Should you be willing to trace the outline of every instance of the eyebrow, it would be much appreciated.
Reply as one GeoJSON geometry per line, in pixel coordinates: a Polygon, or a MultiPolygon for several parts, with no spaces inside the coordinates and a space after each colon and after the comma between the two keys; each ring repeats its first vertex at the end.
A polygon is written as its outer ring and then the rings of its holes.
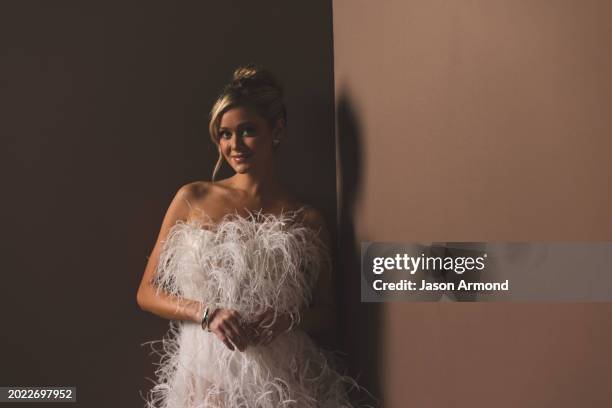
{"type": "MultiPolygon", "coordinates": [[[[254,123],[250,121],[246,121],[238,124],[237,128],[240,128],[249,125],[254,126],[254,123]]],[[[224,127],[220,127],[219,130],[227,130],[230,128],[224,127]]]]}

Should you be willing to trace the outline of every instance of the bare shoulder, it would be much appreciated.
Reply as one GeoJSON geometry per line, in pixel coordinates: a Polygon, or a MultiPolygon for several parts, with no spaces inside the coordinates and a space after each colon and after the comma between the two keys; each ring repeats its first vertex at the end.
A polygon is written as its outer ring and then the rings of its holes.
{"type": "Polygon", "coordinates": [[[199,181],[194,181],[186,184],[182,187],[189,191],[196,197],[202,197],[208,194],[214,193],[215,191],[219,189],[221,184],[218,182],[214,183],[207,181],[201,181],[197,180],[199,181]]]}
{"type": "Polygon", "coordinates": [[[303,208],[302,223],[305,225],[316,230],[322,229],[326,229],[326,224],[325,219],[321,211],[315,207],[309,206],[305,206],[304,210],[303,208]]]}
{"type": "Polygon", "coordinates": [[[200,181],[195,181],[182,185],[177,191],[173,201],[173,205],[181,208],[181,212],[185,214],[188,219],[192,212],[200,206],[202,202],[210,193],[211,189],[208,182],[200,181]]]}
{"type": "Polygon", "coordinates": [[[303,224],[316,230],[322,227],[325,227],[325,223],[323,215],[318,209],[300,200],[294,195],[289,192],[286,192],[281,202],[281,207],[286,210],[298,212],[296,220],[303,224]]]}
{"type": "Polygon", "coordinates": [[[307,227],[315,231],[324,244],[329,248],[331,247],[331,241],[329,232],[324,215],[320,210],[311,206],[307,206],[303,209],[301,219],[301,223],[307,227]]]}
{"type": "Polygon", "coordinates": [[[218,181],[213,183],[208,181],[194,181],[181,187],[180,193],[184,201],[188,202],[190,219],[201,219],[203,216],[216,220],[220,218],[226,213],[228,208],[232,208],[232,189],[222,181],[218,181]]]}
{"type": "Polygon", "coordinates": [[[183,185],[179,189],[176,194],[177,198],[187,202],[191,205],[196,201],[206,196],[210,190],[209,182],[201,181],[195,181],[183,185]]]}

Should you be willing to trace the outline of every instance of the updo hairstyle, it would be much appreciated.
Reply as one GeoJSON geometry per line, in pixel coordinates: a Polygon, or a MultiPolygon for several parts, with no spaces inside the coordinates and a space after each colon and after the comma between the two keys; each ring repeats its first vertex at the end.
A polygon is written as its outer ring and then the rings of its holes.
{"type": "MultiPolygon", "coordinates": [[[[283,89],[270,72],[264,68],[251,64],[246,64],[235,69],[231,82],[225,86],[213,106],[210,113],[209,131],[211,139],[215,145],[219,146],[219,129],[222,115],[229,109],[240,106],[250,107],[256,110],[267,122],[271,129],[276,125],[278,119],[283,119],[286,127],[287,123],[287,114],[283,96],[283,89]]],[[[222,165],[223,156],[219,148],[219,157],[213,171],[212,178],[213,183],[216,174],[222,165]]]]}

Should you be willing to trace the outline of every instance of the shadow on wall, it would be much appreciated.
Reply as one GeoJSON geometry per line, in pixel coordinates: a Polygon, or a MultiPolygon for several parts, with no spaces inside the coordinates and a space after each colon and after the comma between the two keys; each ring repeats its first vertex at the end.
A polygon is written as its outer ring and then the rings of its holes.
{"type": "MultiPolygon", "coordinates": [[[[339,211],[338,246],[338,292],[342,315],[340,331],[343,335],[341,340],[343,347],[348,353],[349,373],[356,378],[359,385],[366,388],[368,392],[378,399],[382,398],[381,385],[381,337],[382,331],[381,307],[380,303],[361,303],[360,249],[361,243],[357,242],[353,220],[355,205],[359,197],[361,185],[362,154],[361,147],[361,128],[348,92],[342,88],[339,94],[336,108],[340,194],[338,198],[340,207],[339,211]]],[[[366,403],[376,406],[376,401],[362,393],[355,392],[355,403],[366,403]]]]}

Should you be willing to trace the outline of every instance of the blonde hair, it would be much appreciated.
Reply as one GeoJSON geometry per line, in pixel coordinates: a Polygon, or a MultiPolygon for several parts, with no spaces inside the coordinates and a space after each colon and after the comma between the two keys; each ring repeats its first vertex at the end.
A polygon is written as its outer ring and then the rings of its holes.
{"type": "Polygon", "coordinates": [[[231,108],[242,106],[253,107],[267,122],[272,129],[279,119],[283,119],[286,127],[287,121],[287,114],[285,104],[283,100],[283,89],[268,70],[253,64],[246,64],[235,69],[231,82],[225,86],[213,106],[210,113],[209,132],[212,141],[219,149],[219,156],[212,175],[212,183],[221,166],[223,158],[219,145],[219,128],[222,115],[231,108]]]}

